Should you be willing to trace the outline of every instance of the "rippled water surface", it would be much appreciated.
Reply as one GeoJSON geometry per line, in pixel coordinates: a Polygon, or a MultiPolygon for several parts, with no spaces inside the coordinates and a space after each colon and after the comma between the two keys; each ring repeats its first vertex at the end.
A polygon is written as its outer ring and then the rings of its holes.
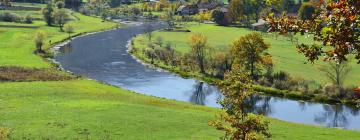
{"type": "MultiPolygon", "coordinates": [[[[165,98],[189,102],[196,104],[214,107],[220,107],[217,103],[217,99],[221,97],[218,89],[214,86],[192,79],[185,79],[171,73],[157,70],[143,65],[133,58],[127,51],[127,43],[134,35],[143,33],[145,26],[140,22],[135,24],[130,24],[126,27],[119,29],[93,34],[73,39],[70,44],[65,46],[60,49],[60,53],[56,55],[56,60],[62,65],[64,69],[75,73],[81,75],[140,93],[165,98]]],[[[324,104],[295,101],[291,100],[265,96],[257,96],[252,98],[248,101],[253,107],[248,111],[264,114],[270,117],[292,122],[308,124],[320,125],[328,127],[341,127],[351,129],[356,129],[360,130],[360,111],[342,105],[336,106],[328,105],[324,104]]],[[[153,23],[154,30],[162,27],[164,25],[157,23],[153,23]]]]}

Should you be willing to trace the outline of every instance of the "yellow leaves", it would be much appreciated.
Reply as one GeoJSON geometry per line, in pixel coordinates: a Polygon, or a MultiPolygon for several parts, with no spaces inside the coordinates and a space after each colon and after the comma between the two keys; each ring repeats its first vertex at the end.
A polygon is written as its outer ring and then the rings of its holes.
{"type": "Polygon", "coordinates": [[[194,47],[198,47],[202,46],[205,47],[207,42],[207,37],[205,35],[197,33],[190,35],[188,39],[188,43],[192,48],[194,47]]]}

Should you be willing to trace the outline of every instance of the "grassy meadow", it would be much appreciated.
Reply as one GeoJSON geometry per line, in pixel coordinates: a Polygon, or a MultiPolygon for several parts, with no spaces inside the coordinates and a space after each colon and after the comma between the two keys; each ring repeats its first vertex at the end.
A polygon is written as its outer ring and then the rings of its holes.
{"type": "MultiPolygon", "coordinates": [[[[12,129],[12,138],[17,139],[25,137],[31,139],[142,139],[187,139],[202,140],[217,139],[222,133],[207,125],[208,120],[214,119],[217,109],[193,105],[186,103],[152,97],[134,93],[114,87],[87,80],[74,80],[72,81],[36,82],[26,82],[6,83],[0,84],[1,93],[0,94],[0,103],[1,107],[0,116],[0,126],[12,129]]],[[[350,140],[360,136],[359,132],[338,129],[334,129],[290,123],[271,119],[270,129],[274,140],[302,139],[335,140],[339,139],[350,140]]]]}
{"type": "MultiPolygon", "coordinates": [[[[68,80],[55,81],[11,82],[0,82],[0,139],[116,139],[187,139],[199,140],[204,139],[216,139],[223,134],[206,124],[212,119],[219,110],[211,108],[138,94],[115,87],[80,78],[72,78],[68,80]],[[11,138],[6,138],[7,134],[11,138]]],[[[26,68],[38,68],[50,70],[56,73],[63,73],[56,70],[52,65],[41,57],[33,53],[35,49],[34,36],[37,31],[42,30],[47,34],[46,49],[50,48],[53,43],[66,39],[69,35],[59,31],[59,27],[49,27],[42,21],[34,21],[34,24],[24,24],[4,22],[0,22],[0,67],[14,66],[26,68]]],[[[349,140],[360,137],[360,133],[356,131],[333,129],[285,122],[269,118],[271,122],[270,129],[274,140],[301,139],[335,140],[340,139],[349,140]]],[[[102,22],[101,19],[74,13],[79,19],[70,22],[76,29],[73,35],[107,29],[117,26],[111,22],[102,22]]],[[[178,37],[186,39],[186,34],[178,37]]],[[[179,46],[179,50],[187,50],[179,46]]],[[[202,29],[207,27],[198,26],[202,29]]]]}
{"type": "MultiPolygon", "coordinates": [[[[270,45],[269,53],[273,56],[274,68],[276,72],[281,70],[290,73],[290,75],[303,78],[308,80],[315,81],[320,84],[326,84],[330,82],[323,74],[318,68],[327,64],[321,60],[317,61],[313,64],[307,61],[303,54],[299,54],[296,49],[295,44],[292,43],[289,38],[280,36],[276,39],[275,34],[262,33],[265,41],[267,43],[270,45]]],[[[164,45],[168,42],[171,43],[175,50],[182,53],[190,51],[190,48],[187,43],[187,40],[190,34],[195,33],[201,33],[207,36],[208,40],[208,45],[220,51],[227,51],[227,50],[232,42],[240,37],[255,31],[249,29],[232,27],[226,27],[210,24],[186,23],[184,26],[185,28],[190,30],[192,32],[166,32],[158,31],[154,33],[153,37],[154,41],[159,37],[163,38],[164,45]]],[[[351,63],[352,71],[349,73],[347,81],[345,81],[345,85],[352,86],[356,85],[360,85],[360,66],[355,61],[351,63]]],[[[143,35],[135,38],[135,46],[141,48],[147,47],[147,38],[143,35]]],[[[303,36],[297,35],[299,42],[310,43],[314,43],[312,37],[307,36],[303,36]]]]}

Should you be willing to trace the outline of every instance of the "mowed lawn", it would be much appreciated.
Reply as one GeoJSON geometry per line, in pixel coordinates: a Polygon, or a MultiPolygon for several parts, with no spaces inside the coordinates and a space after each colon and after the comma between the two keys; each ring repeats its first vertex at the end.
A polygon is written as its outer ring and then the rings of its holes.
{"type": "MultiPolygon", "coordinates": [[[[318,68],[326,64],[321,60],[317,61],[313,64],[307,61],[307,60],[303,55],[298,53],[294,43],[292,43],[288,37],[278,36],[277,40],[274,35],[274,34],[262,33],[265,40],[271,47],[268,52],[272,55],[275,67],[274,66],[275,71],[285,71],[296,77],[300,77],[304,78],[308,80],[313,80],[324,85],[331,82],[320,72],[318,68]]],[[[192,31],[190,33],[182,32],[155,32],[153,36],[153,41],[155,41],[157,37],[161,37],[165,43],[170,42],[174,46],[176,51],[184,53],[185,52],[189,52],[190,48],[187,43],[188,36],[194,33],[201,33],[207,36],[208,40],[208,45],[220,51],[227,51],[227,50],[232,42],[240,37],[255,31],[243,28],[217,26],[212,24],[208,24],[188,23],[184,27],[192,31]]],[[[345,84],[348,85],[360,85],[360,65],[356,64],[356,60],[351,63],[352,69],[345,84]]],[[[146,47],[147,41],[144,35],[138,37],[135,41],[137,47],[146,47]]],[[[304,36],[297,35],[299,42],[314,43],[312,37],[304,36]]]]}
{"type": "MultiPolygon", "coordinates": [[[[1,93],[0,94],[0,126],[10,128],[14,139],[24,138],[37,139],[117,139],[142,139],[150,140],[155,139],[170,140],[177,139],[181,140],[185,139],[204,140],[217,139],[222,133],[207,125],[208,121],[213,119],[218,110],[206,107],[193,105],[186,103],[151,97],[127,91],[114,87],[87,80],[74,80],[76,81],[50,82],[32,82],[6,83],[0,84],[1,93]]],[[[360,132],[303,125],[284,122],[276,120],[271,120],[270,129],[274,140],[294,140],[299,139],[306,140],[310,139],[323,140],[353,140],[360,137],[360,132]]]]}

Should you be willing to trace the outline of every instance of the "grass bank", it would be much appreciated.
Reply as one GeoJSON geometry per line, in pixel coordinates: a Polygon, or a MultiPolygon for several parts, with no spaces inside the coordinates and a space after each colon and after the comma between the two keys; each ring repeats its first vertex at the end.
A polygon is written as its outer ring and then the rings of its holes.
{"type": "MultiPolygon", "coordinates": [[[[99,139],[194,139],[217,139],[222,133],[207,125],[208,120],[212,119],[218,110],[211,108],[193,105],[186,103],[163,99],[151,97],[131,92],[114,87],[101,84],[94,81],[84,80],[76,80],[57,82],[28,82],[6,83],[0,84],[1,91],[0,96],[1,101],[0,122],[0,126],[10,128],[12,138],[18,139],[23,137],[33,139],[99,139]]],[[[348,140],[360,137],[360,132],[334,129],[290,123],[271,119],[270,129],[274,140],[299,139],[320,139],[333,140],[341,139],[348,140]]]]}

